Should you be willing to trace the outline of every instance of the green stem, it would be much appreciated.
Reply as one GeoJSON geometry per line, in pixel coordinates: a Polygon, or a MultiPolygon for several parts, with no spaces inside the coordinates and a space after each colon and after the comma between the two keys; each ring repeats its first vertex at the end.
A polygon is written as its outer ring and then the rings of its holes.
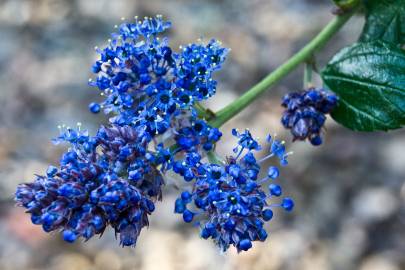
{"type": "Polygon", "coordinates": [[[206,108],[198,102],[195,102],[194,105],[194,107],[197,111],[199,117],[204,119],[209,120],[215,117],[215,113],[210,110],[206,108]]]}
{"type": "Polygon", "coordinates": [[[209,122],[211,126],[218,127],[222,126],[226,122],[240,112],[255,100],[262,94],[273,86],[292,71],[300,64],[308,59],[315,52],[324,46],[339,30],[350,18],[358,8],[355,8],[351,11],[335,17],[330,23],[326,25],[322,31],[304,47],[288,60],[245,93],[236,100],[217,112],[215,117],[209,122]]]}

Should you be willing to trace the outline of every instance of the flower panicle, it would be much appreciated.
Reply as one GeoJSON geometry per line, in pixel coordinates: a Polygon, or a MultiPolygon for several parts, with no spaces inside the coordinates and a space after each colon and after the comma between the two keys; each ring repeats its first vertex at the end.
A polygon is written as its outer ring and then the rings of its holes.
{"type": "Polygon", "coordinates": [[[286,129],[290,129],[294,140],[303,140],[308,139],[312,145],[317,146],[323,143],[321,132],[326,120],[326,114],[329,114],[336,106],[338,102],[338,97],[332,92],[322,89],[311,88],[300,92],[287,93],[282,100],[282,105],[285,109],[282,117],[281,122],[286,129]]]}
{"type": "Polygon", "coordinates": [[[25,208],[30,215],[33,223],[41,226],[45,232],[60,231],[67,242],[74,242],[80,238],[86,241],[96,235],[101,235],[109,227],[113,228],[122,246],[135,246],[141,230],[149,224],[148,218],[154,211],[156,201],[161,200],[165,173],[171,170],[192,184],[192,189],[183,191],[175,203],[175,212],[181,214],[185,222],[198,222],[202,239],[212,238],[223,252],[233,245],[239,252],[251,249],[253,241],[264,241],[267,237],[265,223],[271,219],[275,206],[290,211],[294,208],[294,202],[290,197],[284,197],[276,203],[271,201],[282,196],[282,188],[276,182],[280,175],[279,166],[266,167],[265,178],[259,179],[264,161],[273,157],[278,159],[280,166],[287,165],[288,155],[284,143],[271,136],[267,138],[266,156],[258,160],[254,153],[264,149],[249,131],[231,130],[238,142],[231,155],[223,162],[205,162],[205,156],[209,156],[222,136],[221,131],[200,117],[194,105],[215,95],[217,83],[213,78],[214,73],[220,69],[229,51],[219,42],[213,39],[206,43],[200,42],[180,47],[179,52],[172,51],[167,38],[161,36],[172,24],[159,16],[121,23],[105,48],[95,48],[100,57],[91,68],[96,77],[88,83],[97,88],[103,98],[99,103],[93,102],[89,104],[89,110],[94,113],[104,112],[109,118],[109,124],[98,128],[95,136],[91,136],[87,130],[82,130],[80,122],[75,129],[60,125],[60,135],[52,141],[56,144],[65,143],[70,147],[61,157],[59,166],[50,166],[45,175],[36,177],[33,182],[21,184],[17,187],[15,198],[18,205],[25,208]],[[174,143],[177,150],[171,149],[174,143]]]}
{"type": "Polygon", "coordinates": [[[209,98],[216,93],[216,81],[212,78],[214,72],[220,69],[229,50],[223,47],[220,42],[213,39],[205,44],[201,42],[181,47],[179,52],[173,51],[170,47],[167,38],[160,39],[159,35],[163,34],[170,26],[169,22],[164,21],[160,15],[154,18],[136,19],[135,23],[124,23],[118,27],[119,31],[115,33],[106,48],[97,50],[99,57],[93,67],[93,71],[96,75],[96,79],[90,79],[90,85],[95,86],[100,91],[104,99],[100,104],[92,102],[89,106],[90,111],[97,113],[102,110],[107,114],[111,114],[110,122],[121,126],[128,125],[144,129],[150,138],[164,137],[166,141],[173,139],[180,145],[182,151],[209,151],[221,136],[220,131],[208,125],[206,121],[198,118],[198,114],[193,104],[209,98]]]}
{"type": "Polygon", "coordinates": [[[34,182],[21,184],[17,187],[15,198],[18,205],[24,207],[31,216],[33,224],[41,225],[46,232],[61,230],[65,241],[73,242],[80,237],[87,240],[95,235],[103,233],[107,226],[111,226],[120,237],[120,243],[124,246],[130,246],[135,245],[141,229],[148,225],[148,216],[155,210],[154,201],[161,199],[163,180],[162,173],[167,168],[170,161],[164,155],[168,152],[161,146],[157,146],[155,151],[147,150],[149,138],[144,136],[144,132],[134,127],[113,125],[109,127],[102,126],[94,137],[89,136],[87,131],[83,131],[66,128],[56,140],[56,142],[68,142],[71,148],[62,155],[59,168],[50,165],[45,176],[37,176],[34,182]],[[156,169],[160,164],[161,170],[156,169]]]}
{"type": "Polygon", "coordinates": [[[216,91],[216,82],[212,77],[213,73],[220,68],[229,50],[222,47],[218,41],[212,40],[205,44],[190,44],[182,48],[178,54],[170,48],[167,38],[161,39],[157,36],[170,27],[170,23],[164,21],[159,15],[155,18],[146,18],[142,20],[138,20],[134,23],[124,23],[119,28],[119,32],[114,34],[107,47],[103,49],[97,49],[100,57],[93,66],[92,70],[98,76],[94,79],[90,79],[90,85],[97,87],[105,99],[99,104],[93,102],[89,106],[90,111],[97,113],[103,109],[105,113],[119,114],[110,118],[114,123],[136,125],[147,125],[152,136],[156,134],[162,134],[169,128],[173,121],[180,121],[183,111],[193,111],[192,115],[196,115],[193,104],[211,97],[216,91]]]}
{"type": "Polygon", "coordinates": [[[281,186],[276,183],[280,173],[277,166],[268,166],[265,178],[259,179],[262,164],[267,158],[274,157],[278,159],[281,165],[287,165],[287,157],[291,154],[285,152],[284,143],[269,136],[266,142],[269,142],[268,155],[260,160],[255,159],[254,152],[261,149],[261,145],[252,136],[247,129],[242,134],[234,129],[233,134],[238,140],[238,145],[234,150],[234,155],[227,157],[226,164],[204,163],[199,155],[188,155],[184,162],[174,165],[175,170],[179,171],[187,182],[194,180],[192,189],[183,191],[181,195],[175,202],[175,213],[182,214],[184,221],[188,223],[195,221],[200,227],[200,236],[205,239],[212,238],[222,251],[226,251],[230,246],[234,246],[238,252],[249,250],[252,246],[253,241],[266,241],[267,233],[264,224],[272,218],[274,208],[280,207],[290,212],[293,208],[295,203],[290,197],[284,197],[278,204],[271,201],[282,196],[281,186]]]}

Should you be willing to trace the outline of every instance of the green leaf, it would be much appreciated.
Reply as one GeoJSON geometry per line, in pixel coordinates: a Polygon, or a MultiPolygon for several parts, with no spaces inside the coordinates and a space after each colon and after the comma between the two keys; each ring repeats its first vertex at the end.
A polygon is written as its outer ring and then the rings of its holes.
{"type": "Polygon", "coordinates": [[[360,41],[365,42],[369,41],[382,40],[399,45],[403,45],[405,42],[405,0],[368,0],[365,2],[366,12],[366,23],[360,38],[360,41]]]}
{"type": "Polygon", "coordinates": [[[360,43],[345,48],[337,54],[334,57],[322,72],[322,77],[326,85],[339,96],[339,104],[332,114],[332,117],[338,122],[351,129],[361,131],[387,130],[399,128],[405,124],[405,52],[392,44],[380,41],[360,43]]]}

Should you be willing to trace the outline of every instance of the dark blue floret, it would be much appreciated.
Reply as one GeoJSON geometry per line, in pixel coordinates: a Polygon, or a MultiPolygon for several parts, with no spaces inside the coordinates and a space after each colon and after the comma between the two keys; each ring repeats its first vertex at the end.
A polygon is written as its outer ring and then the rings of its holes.
{"type": "Polygon", "coordinates": [[[312,145],[319,146],[322,142],[321,132],[326,119],[326,114],[328,114],[336,107],[338,100],[337,96],[331,92],[321,89],[311,88],[300,92],[296,92],[287,94],[283,97],[282,104],[286,109],[282,117],[281,121],[285,128],[290,129],[295,141],[296,140],[303,140],[308,139],[312,145]]]}
{"type": "Polygon", "coordinates": [[[194,214],[190,211],[186,209],[183,213],[183,219],[186,223],[190,223],[193,220],[194,214]]]}
{"type": "Polygon", "coordinates": [[[239,139],[238,144],[238,145],[235,149],[234,147],[234,152],[237,153],[239,148],[242,150],[244,149],[253,150],[260,150],[260,146],[258,142],[253,138],[249,130],[245,130],[243,133],[239,133],[238,130],[234,129],[232,131],[232,135],[233,135],[239,139]]]}
{"type": "Polygon", "coordinates": [[[270,186],[269,184],[269,188],[270,194],[278,197],[279,196],[282,194],[282,191],[280,186],[275,184],[271,184],[270,186]]]}
{"type": "Polygon", "coordinates": [[[184,212],[186,208],[186,204],[185,203],[182,199],[178,198],[177,200],[176,198],[175,204],[175,208],[174,212],[177,213],[182,213],[184,212]]]}
{"type": "Polygon", "coordinates": [[[59,170],[54,166],[49,166],[46,172],[47,176],[50,177],[54,176],[57,172],[59,170]]]}
{"type": "Polygon", "coordinates": [[[263,219],[266,221],[268,221],[272,219],[273,215],[273,214],[272,210],[268,209],[264,210],[262,214],[263,214],[263,219]]]}
{"type": "Polygon", "coordinates": [[[90,103],[89,106],[89,110],[93,113],[99,113],[101,108],[99,104],[92,102],[94,103],[90,103]]]}
{"type": "Polygon", "coordinates": [[[279,170],[278,168],[274,166],[270,166],[268,170],[268,176],[269,178],[274,179],[278,178],[279,174],[279,170]]]}
{"type": "Polygon", "coordinates": [[[63,233],[63,239],[67,242],[73,243],[77,238],[76,234],[70,230],[65,230],[63,233]]]}
{"type": "Polygon", "coordinates": [[[239,242],[239,247],[237,247],[241,250],[245,251],[249,250],[252,246],[252,244],[250,240],[248,239],[244,239],[239,242]]]}
{"type": "Polygon", "coordinates": [[[294,205],[294,201],[290,198],[284,198],[281,205],[285,210],[290,211],[293,209],[294,205]]]}

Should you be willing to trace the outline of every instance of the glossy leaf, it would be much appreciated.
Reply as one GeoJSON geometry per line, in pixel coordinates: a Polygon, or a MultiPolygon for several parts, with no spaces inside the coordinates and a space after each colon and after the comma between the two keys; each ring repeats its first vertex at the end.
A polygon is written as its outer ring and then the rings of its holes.
{"type": "Polygon", "coordinates": [[[374,42],[358,43],[344,49],[337,54],[330,62],[322,73],[322,77],[326,85],[339,96],[339,106],[333,111],[332,116],[336,121],[349,128],[355,130],[363,131],[386,130],[399,128],[405,124],[405,52],[392,44],[380,41],[374,42]]]}
{"type": "Polygon", "coordinates": [[[365,2],[366,10],[366,23],[359,41],[364,42],[378,40],[382,40],[399,45],[405,44],[405,0],[369,0],[365,2]]]}

